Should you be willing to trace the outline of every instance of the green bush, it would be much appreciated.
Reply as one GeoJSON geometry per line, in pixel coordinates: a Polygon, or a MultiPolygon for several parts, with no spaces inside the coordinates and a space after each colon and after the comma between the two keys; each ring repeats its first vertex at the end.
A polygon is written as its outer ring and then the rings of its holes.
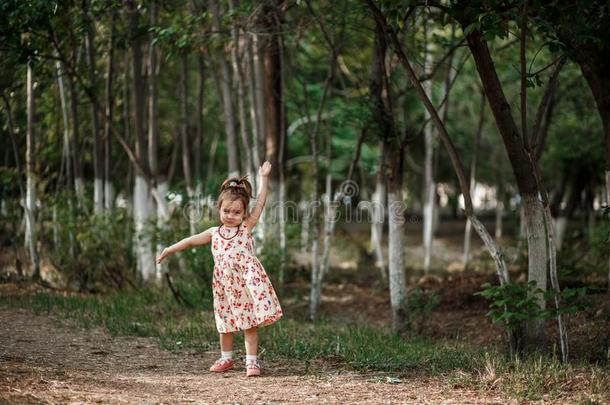
{"type": "Polygon", "coordinates": [[[432,310],[437,307],[440,301],[440,295],[434,291],[426,292],[419,287],[417,287],[410,290],[405,305],[405,311],[407,315],[407,324],[409,330],[414,333],[419,334],[423,333],[431,314],[432,310]]]}
{"type": "Polygon", "coordinates": [[[70,287],[82,291],[94,291],[105,290],[111,287],[120,289],[136,283],[135,266],[135,256],[133,252],[133,221],[124,209],[118,208],[100,215],[93,215],[82,209],[70,208],[73,204],[57,201],[45,211],[41,222],[42,229],[41,238],[45,251],[54,267],[62,274],[70,287]]]}

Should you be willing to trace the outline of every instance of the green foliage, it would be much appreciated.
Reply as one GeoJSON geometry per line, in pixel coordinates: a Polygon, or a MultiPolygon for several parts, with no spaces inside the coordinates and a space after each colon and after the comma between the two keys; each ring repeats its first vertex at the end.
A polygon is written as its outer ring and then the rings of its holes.
{"type": "Polygon", "coordinates": [[[91,215],[86,211],[69,208],[77,202],[66,203],[65,199],[72,196],[63,196],[47,211],[47,215],[42,224],[42,239],[50,248],[48,254],[51,262],[65,278],[67,284],[78,290],[98,291],[113,288],[123,288],[135,282],[134,266],[135,258],[132,248],[133,222],[125,210],[117,209],[104,215],[91,215]]]}
{"type": "Polygon", "coordinates": [[[421,334],[424,330],[430,317],[432,310],[437,307],[440,301],[440,297],[438,293],[434,291],[427,292],[418,287],[417,287],[410,290],[405,305],[405,310],[407,317],[408,329],[414,333],[421,334]]]}
{"type": "Polygon", "coordinates": [[[525,284],[507,283],[503,285],[493,286],[487,282],[483,286],[483,291],[475,293],[475,295],[480,295],[490,300],[490,310],[486,315],[491,318],[494,323],[500,322],[504,323],[509,331],[516,330],[524,321],[539,318],[541,317],[541,310],[538,302],[543,291],[536,287],[536,283],[533,281],[525,284]]]}
{"type": "Polygon", "coordinates": [[[510,283],[494,286],[488,283],[483,284],[483,290],[474,294],[482,296],[490,301],[489,305],[491,309],[486,315],[495,323],[501,322],[505,325],[508,331],[518,331],[526,321],[537,319],[549,319],[560,314],[574,313],[585,308],[584,298],[587,292],[587,288],[566,288],[557,294],[555,290],[551,289],[544,291],[536,286],[535,280],[524,284],[510,283]],[[556,309],[554,302],[547,304],[545,309],[540,307],[540,300],[553,300],[556,296],[562,305],[556,309]]]}

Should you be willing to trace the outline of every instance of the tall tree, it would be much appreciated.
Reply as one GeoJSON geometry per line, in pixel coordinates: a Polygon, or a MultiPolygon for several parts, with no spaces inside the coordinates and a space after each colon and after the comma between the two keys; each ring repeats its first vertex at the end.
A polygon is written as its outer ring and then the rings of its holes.
{"type": "MultiPolygon", "coordinates": [[[[221,96],[226,137],[226,143],[229,174],[234,175],[238,174],[240,167],[238,159],[236,129],[237,125],[235,121],[234,105],[232,91],[232,82],[230,68],[226,58],[226,53],[224,47],[217,51],[216,55],[220,70],[220,79],[221,96]]],[[[211,0],[209,4],[210,10],[212,14],[212,27],[215,32],[221,32],[221,22],[220,7],[217,0],[211,0]]]]}
{"type": "Polygon", "coordinates": [[[113,10],[110,23],[110,36],[107,57],[108,61],[105,86],[106,101],[105,110],[103,145],[104,171],[104,206],[107,211],[111,210],[114,205],[114,186],[111,171],[112,155],[111,126],[113,122],[114,102],[113,83],[115,72],[115,57],[116,29],[117,11],[113,10]]]}
{"type": "Polygon", "coordinates": [[[36,198],[37,178],[35,164],[36,146],[35,98],[34,89],[33,66],[33,60],[29,59],[27,66],[26,90],[27,94],[27,121],[26,144],[26,199],[23,203],[25,212],[26,222],[26,245],[29,251],[32,268],[32,275],[33,279],[37,280],[41,278],[39,257],[38,252],[36,226],[36,198]]]}
{"type": "Polygon", "coordinates": [[[129,42],[131,56],[133,124],[135,145],[135,159],[140,167],[135,167],[135,175],[133,205],[133,211],[136,233],[136,249],[138,257],[138,270],[144,280],[152,279],[155,275],[156,269],[152,250],[150,237],[146,231],[145,224],[151,214],[150,209],[151,190],[149,186],[149,173],[144,131],[144,110],[145,106],[144,91],[144,80],[142,74],[143,57],[142,52],[142,39],[139,19],[140,13],[134,0],[126,0],[125,4],[126,8],[129,42]]]}

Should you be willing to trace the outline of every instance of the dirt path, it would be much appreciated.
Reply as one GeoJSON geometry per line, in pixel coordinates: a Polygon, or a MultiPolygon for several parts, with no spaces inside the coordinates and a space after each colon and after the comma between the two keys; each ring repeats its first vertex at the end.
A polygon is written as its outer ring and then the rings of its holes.
{"type": "Polygon", "coordinates": [[[363,374],[320,367],[306,374],[303,366],[264,363],[264,377],[247,379],[242,365],[233,371],[220,375],[207,372],[208,365],[218,356],[215,352],[182,352],[177,354],[160,349],[154,339],[133,337],[113,337],[98,329],[84,330],[68,322],[34,314],[28,310],[0,307],[0,403],[224,403],[461,403],[511,403],[504,398],[487,396],[477,392],[461,389],[453,389],[448,382],[441,379],[415,379],[389,384],[385,375],[363,374]]]}

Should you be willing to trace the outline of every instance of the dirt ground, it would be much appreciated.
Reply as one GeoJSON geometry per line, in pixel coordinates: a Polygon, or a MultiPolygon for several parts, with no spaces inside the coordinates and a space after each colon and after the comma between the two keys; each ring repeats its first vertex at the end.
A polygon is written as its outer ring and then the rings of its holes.
{"type": "Polygon", "coordinates": [[[522,402],[455,387],[443,378],[420,378],[396,380],[385,374],[363,374],[322,364],[309,369],[307,374],[303,365],[263,363],[263,377],[246,379],[243,365],[225,374],[210,373],[207,369],[217,356],[216,352],[189,352],[173,353],[160,349],[154,339],[133,337],[113,337],[98,329],[84,330],[67,321],[36,315],[25,309],[0,307],[0,403],[74,403],[312,403],[468,403],[502,404],[522,402]]]}

